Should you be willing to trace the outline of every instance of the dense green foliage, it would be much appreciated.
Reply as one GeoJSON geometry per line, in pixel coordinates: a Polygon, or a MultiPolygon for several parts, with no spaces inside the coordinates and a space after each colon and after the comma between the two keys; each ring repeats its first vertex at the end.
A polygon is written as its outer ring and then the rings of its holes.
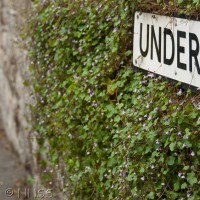
{"type": "MultiPolygon", "coordinates": [[[[64,185],[62,189],[70,199],[93,199],[133,199],[137,200],[148,199],[186,199],[193,200],[200,199],[200,142],[200,127],[199,96],[188,91],[184,91],[179,88],[178,84],[168,83],[152,74],[143,75],[132,70],[132,32],[134,11],[138,2],[131,0],[122,0],[92,1],[74,0],[69,4],[70,0],[50,0],[38,3],[29,22],[29,51],[32,62],[30,67],[31,77],[30,83],[34,89],[35,105],[31,105],[33,126],[34,130],[38,132],[38,143],[40,147],[40,155],[45,154],[49,160],[42,160],[42,156],[38,156],[41,166],[44,170],[49,161],[53,167],[61,169],[64,185]]],[[[42,176],[47,177],[49,172],[44,172],[42,176]]]]}

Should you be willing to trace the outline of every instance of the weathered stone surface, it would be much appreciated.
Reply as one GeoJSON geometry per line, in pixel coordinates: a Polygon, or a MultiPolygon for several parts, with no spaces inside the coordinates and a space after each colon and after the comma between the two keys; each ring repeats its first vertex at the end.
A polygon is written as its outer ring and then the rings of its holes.
{"type": "MultiPolygon", "coordinates": [[[[30,188],[30,186],[26,184],[27,173],[23,165],[20,163],[17,155],[13,153],[12,148],[10,144],[7,140],[0,128],[0,179],[0,199],[7,200],[14,200],[19,199],[18,196],[21,200],[25,200],[25,196],[24,191],[26,188],[30,188]]],[[[30,200],[33,198],[29,198],[30,200]]]]}
{"type": "Polygon", "coordinates": [[[30,146],[29,133],[26,128],[28,127],[24,114],[26,109],[25,104],[28,93],[27,89],[23,85],[23,81],[25,73],[26,65],[26,51],[20,48],[20,36],[19,38],[20,28],[24,21],[26,11],[30,8],[30,0],[1,0],[0,3],[0,126],[4,129],[6,134],[8,138],[12,143],[16,151],[20,156],[22,162],[25,163],[30,160],[30,146]]]}
{"type": "MultiPolygon", "coordinates": [[[[30,9],[31,0],[0,0],[0,128],[3,128],[8,138],[11,142],[15,150],[19,155],[22,163],[28,166],[31,160],[31,169],[34,180],[33,188],[40,189],[45,189],[46,185],[42,184],[41,177],[41,170],[38,166],[38,157],[37,159],[38,146],[36,140],[37,134],[30,133],[25,116],[26,110],[26,103],[30,101],[28,97],[30,96],[27,88],[22,84],[27,74],[27,60],[26,51],[20,47],[20,28],[25,20],[26,12],[30,9]]],[[[65,198],[61,198],[62,194],[59,189],[63,187],[62,186],[59,170],[57,168],[57,181],[52,178],[54,185],[54,190],[53,188],[54,198],[52,199],[67,199],[65,198]]],[[[48,187],[52,187],[51,183],[48,187]]]]}

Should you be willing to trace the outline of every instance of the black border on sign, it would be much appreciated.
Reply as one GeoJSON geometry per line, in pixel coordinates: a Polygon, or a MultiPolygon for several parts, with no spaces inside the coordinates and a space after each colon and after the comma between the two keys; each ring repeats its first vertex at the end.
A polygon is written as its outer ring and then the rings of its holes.
{"type": "MultiPolygon", "coordinates": [[[[170,82],[171,83],[180,83],[180,87],[178,88],[186,90],[188,89],[192,89],[190,90],[195,93],[200,93],[200,88],[197,87],[192,85],[188,84],[182,82],[165,76],[155,73],[151,71],[146,70],[136,66],[133,63],[133,59],[132,57],[132,62],[133,70],[137,72],[141,72],[145,75],[148,75],[148,73],[152,73],[157,77],[162,77],[162,80],[165,80],[170,82]]],[[[200,20],[196,20],[192,18],[195,18],[191,16],[190,18],[188,17],[187,19],[187,15],[183,14],[180,15],[176,14],[172,16],[171,17],[178,18],[191,20],[198,21],[200,22],[200,20]]],[[[133,35],[134,37],[134,32],[135,16],[136,12],[146,13],[154,15],[155,14],[155,15],[166,16],[170,17],[170,16],[168,15],[162,15],[153,13],[149,12],[135,11],[133,19],[133,35]]],[[[132,44],[134,45],[134,38],[133,36],[132,44]]],[[[132,49],[133,51],[133,48],[132,49]]],[[[133,52],[134,54],[134,51],[133,52]]]]}

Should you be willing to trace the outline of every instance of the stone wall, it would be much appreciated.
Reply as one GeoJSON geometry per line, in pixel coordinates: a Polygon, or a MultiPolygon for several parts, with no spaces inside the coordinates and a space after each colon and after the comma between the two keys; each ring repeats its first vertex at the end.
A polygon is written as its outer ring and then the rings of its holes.
{"type": "MultiPolygon", "coordinates": [[[[40,169],[38,165],[37,155],[38,147],[36,140],[36,134],[30,133],[25,115],[27,109],[26,104],[29,100],[30,93],[28,88],[23,85],[24,80],[27,79],[28,70],[27,69],[27,54],[26,50],[22,48],[22,44],[20,37],[20,29],[24,23],[31,6],[31,0],[0,0],[0,129],[3,128],[8,138],[11,142],[15,150],[19,155],[22,162],[27,165],[32,173],[34,181],[33,184],[33,188],[46,188],[42,183],[40,175],[41,175],[40,169]]],[[[59,184],[55,184],[56,180],[54,182],[55,187],[53,190],[55,198],[53,199],[61,199],[62,194],[59,189],[62,184],[58,177],[57,182],[59,184]]],[[[60,177],[59,170],[57,170],[57,176],[60,177]]]]}
{"type": "Polygon", "coordinates": [[[27,163],[30,159],[30,134],[27,128],[28,126],[26,120],[24,116],[26,108],[26,99],[28,95],[28,89],[23,86],[23,82],[26,71],[27,66],[26,57],[26,51],[21,48],[20,37],[20,28],[22,27],[26,14],[30,7],[30,0],[0,0],[0,125],[4,130],[8,138],[12,143],[15,150],[20,156],[20,158],[23,163],[27,163]]]}

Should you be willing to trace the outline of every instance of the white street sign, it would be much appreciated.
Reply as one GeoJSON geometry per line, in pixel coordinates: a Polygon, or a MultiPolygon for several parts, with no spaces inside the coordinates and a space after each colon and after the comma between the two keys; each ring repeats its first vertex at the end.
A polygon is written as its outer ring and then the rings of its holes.
{"type": "Polygon", "coordinates": [[[136,12],[135,15],[134,30],[133,53],[133,62],[134,66],[144,69],[169,78],[200,88],[200,22],[192,20],[171,17],[145,13],[136,12]]]}

